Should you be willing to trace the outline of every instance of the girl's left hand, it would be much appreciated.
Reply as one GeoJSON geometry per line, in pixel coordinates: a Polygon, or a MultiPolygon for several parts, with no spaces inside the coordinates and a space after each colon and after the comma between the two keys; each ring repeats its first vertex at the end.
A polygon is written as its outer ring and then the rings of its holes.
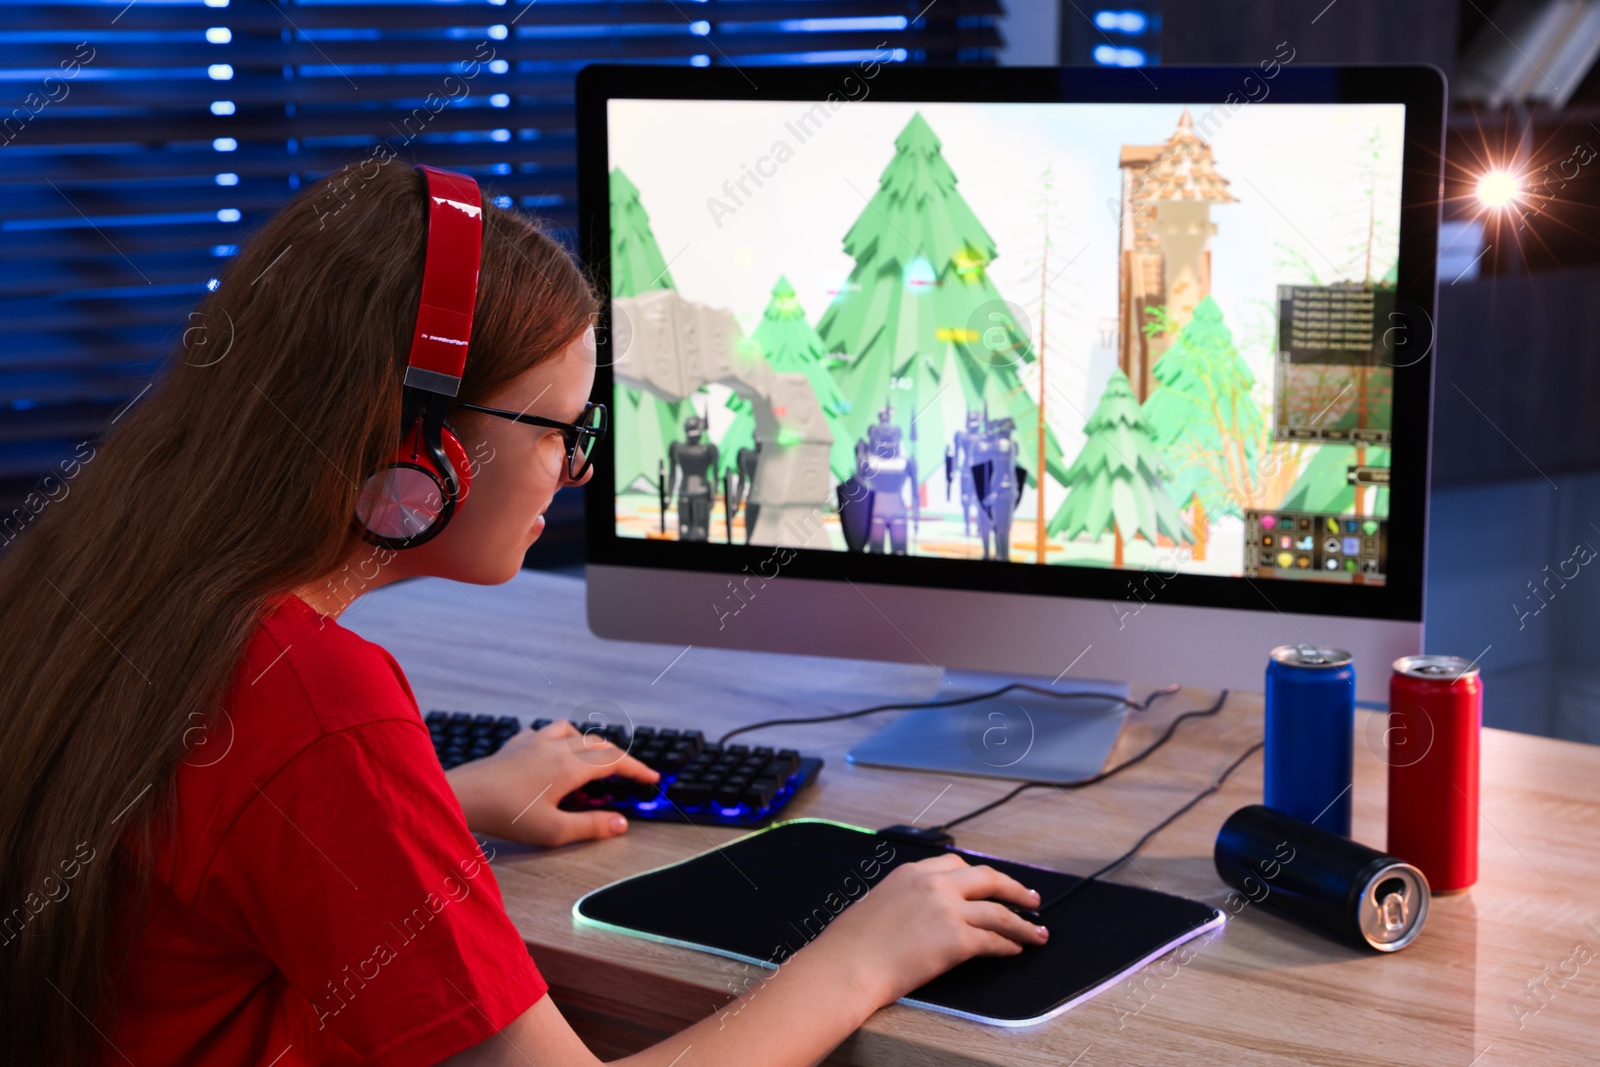
{"type": "Polygon", "coordinates": [[[581,734],[570,722],[561,719],[537,731],[525,730],[513,736],[493,755],[461,764],[445,773],[472,831],[526,844],[554,846],[585,840],[612,837],[627,831],[627,819],[611,811],[565,812],[556,807],[564,796],[589,782],[617,774],[650,785],[659,781],[660,774],[596,734],[581,734]]]}

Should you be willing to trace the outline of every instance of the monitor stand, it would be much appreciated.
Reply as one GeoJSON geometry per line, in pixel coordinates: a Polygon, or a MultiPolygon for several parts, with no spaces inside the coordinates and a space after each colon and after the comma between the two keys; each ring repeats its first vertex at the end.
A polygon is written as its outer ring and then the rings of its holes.
{"type": "MultiPolygon", "coordinates": [[[[852,764],[999,778],[1064,783],[1092,776],[1102,770],[1129,710],[1118,700],[1089,697],[1065,699],[1014,689],[998,697],[951,707],[910,709],[885,728],[858,743],[846,755],[852,764]]],[[[944,672],[947,681],[929,701],[946,701],[998,689],[1016,681],[1063,693],[1089,693],[1126,699],[1130,690],[1127,683],[1072,679],[1058,681],[1042,676],[954,670],[944,672]]]]}

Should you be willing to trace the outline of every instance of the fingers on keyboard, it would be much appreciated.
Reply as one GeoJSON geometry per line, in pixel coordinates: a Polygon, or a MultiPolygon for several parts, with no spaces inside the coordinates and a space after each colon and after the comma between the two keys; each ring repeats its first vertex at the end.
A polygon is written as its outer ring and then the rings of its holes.
{"type": "MultiPolygon", "coordinates": [[[[583,735],[584,746],[609,752],[612,745],[660,773],[659,782],[648,783],[618,775],[598,779],[563,798],[559,806],[566,810],[613,809],[638,817],[726,825],[754,825],[768,820],[814,777],[821,766],[821,760],[806,761],[797,750],[708,742],[701,730],[639,726],[630,731],[616,724],[581,723],[568,719],[573,733],[583,735]]],[[[425,719],[436,752],[445,770],[494,753],[522,727],[517,717],[430,710],[425,719]]],[[[528,728],[538,731],[561,721],[538,717],[528,728]]]]}

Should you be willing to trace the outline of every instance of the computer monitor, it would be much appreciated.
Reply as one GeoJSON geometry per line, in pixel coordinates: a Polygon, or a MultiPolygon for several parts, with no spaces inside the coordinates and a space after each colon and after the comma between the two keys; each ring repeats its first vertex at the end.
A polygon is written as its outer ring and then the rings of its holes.
{"type": "Polygon", "coordinates": [[[1270,649],[1297,643],[1353,652],[1359,699],[1382,702],[1392,660],[1421,650],[1444,81],[1433,67],[1304,67],[1287,44],[1253,67],[931,69],[883,61],[785,68],[589,66],[578,77],[580,253],[611,297],[599,335],[596,393],[613,415],[586,498],[589,626],[605,638],[925,663],[1068,690],[1106,679],[1260,690],[1270,649]]]}

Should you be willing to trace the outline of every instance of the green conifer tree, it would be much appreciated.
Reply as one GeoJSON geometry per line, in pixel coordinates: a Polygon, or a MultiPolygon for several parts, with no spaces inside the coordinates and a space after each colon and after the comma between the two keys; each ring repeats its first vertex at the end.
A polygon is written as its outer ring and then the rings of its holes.
{"type": "MultiPolygon", "coordinates": [[[[806,319],[803,307],[787,277],[781,275],[774,287],[762,320],[750,338],[775,373],[802,373],[810,381],[835,440],[830,451],[830,466],[837,481],[843,481],[855,473],[854,443],[843,421],[851,406],[829,373],[831,360],[819,335],[806,319]]],[[[734,419],[717,445],[726,464],[733,464],[740,448],[753,447],[754,418],[750,402],[736,393],[727,400],[727,407],[734,412],[734,419]]]]}
{"type": "Polygon", "coordinates": [[[1156,384],[1142,406],[1141,415],[1163,453],[1169,468],[1174,499],[1184,504],[1196,498],[1209,516],[1242,516],[1241,505],[1248,507],[1259,493],[1258,457],[1268,445],[1263,414],[1251,394],[1256,380],[1237,349],[1219,306],[1209,294],[1200,302],[1170,348],[1157,360],[1151,372],[1156,384]]]}
{"type": "Polygon", "coordinates": [[[1124,542],[1138,536],[1153,545],[1160,534],[1176,543],[1193,544],[1194,536],[1178,512],[1166,485],[1167,473],[1162,453],[1144,420],[1125,373],[1119,368],[1113,372],[1101,399],[1084,428],[1087,440],[1067,473],[1068,495],[1047,526],[1047,534],[1072,539],[1085,534],[1096,541],[1109,532],[1115,539],[1113,564],[1122,566],[1124,542]]]}
{"type": "MultiPolygon", "coordinates": [[[[1356,462],[1356,446],[1328,442],[1319,446],[1279,507],[1284,510],[1330,513],[1353,512],[1355,500],[1355,487],[1348,481],[1347,472],[1356,462]]],[[[1378,517],[1387,517],[1389,509],[1389,491],[1387,487],[1370,487],[1365,490],[1364,511],[1378,517]]],[[[1379,445],[1366,445],[1365,463],[1369,466],[1388,467],[1390,462],[1389,448],[1379,445]]]]}
{"type": "MultiPolygon", "coordinates": [[[[997,256],[995,243],[956,188],[957,178],[943,157],[941,143],[919,112],[912,116],[895,140],[895,154],[881,174],[876,190],[843,239],[844,251],[856,261],[848,281],[817,323],[817,331],[829,351],[850,357],[833,372],[841,392],[851,405],[843,420],[847,443],[862,439],[884,405],[891,406],[924,479],[943,469],[944,450],[952,429],[945,426],[938,398],[958,383],[968,411],[988,408],[990,417],[1012,416],[1021,456],[1037,456],[1039,425],[1037,405],[1022,385],[1019,368],[1037,358],[1030,341],[1001,298],[986,269],[997,256]],[[890,388],[896,380],[909,383],[909,388],[890,388]]],[[[1051,475],[1063,483],[1067,474],[1059,443],[1046,433],[1046,462],[1051,475]]]]}

